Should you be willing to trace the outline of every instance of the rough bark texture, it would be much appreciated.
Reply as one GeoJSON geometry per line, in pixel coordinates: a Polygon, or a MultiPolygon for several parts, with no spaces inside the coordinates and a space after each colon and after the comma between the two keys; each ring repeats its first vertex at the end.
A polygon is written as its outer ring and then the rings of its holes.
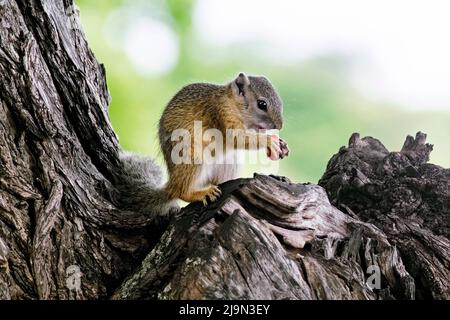
{"type": "Polygon", "coordinates": [[[0,0],[0,299],[127,299],[220,299],[226,298],[309,299],[450,299],[449,251],[450,171],[427,163],[431,147],[420,132],[415,139],[408,137],[401,152],[389,153],[377,139],[353,136],[348,147],[341,149],[331,160],[319,185],[291,183],[287,178],[263,176],[229,182],[222,186],[224,194],[219,201],[206,208],[192,203],[169,221],[152,219],[152,214],[122,209],[109,195],[117,193],[118,178],[124,175],[120,161],[118,141],[109,123],[107,109],[109,99],[103,67],[97,63],[87,45],[70,0],[32,0],[28,1],[0,0]],[[370,276],[380,274],[380,286],[373,289],[370,276]]]}
{"type": "Polygon", "coordinates": [[[108,97],[103,66],[99,65],[87,45],[70,1],[19,1],[8,0],[0,2],[0,240],[0,298],[72,298],[83,299],[108,297],[120,282],[137,264],[159,234],[151,229],[149,216],[121,210],[111,203],[107,194],[115,187],[110,184],[113,176],[122,170],[118,161],[118,141],[109,123],[107,112],[108,97]],[[67,283],[78,269],[82,274],[81,288],[76,290],[67,283]]]}
{"type": "Polygon", "coordinates": [[[415,279],[416,299],[450,299],[450,170],[431,164],[427,164],[433,146],[426,143],[426,135],[419,132],[415,138],[408,136],[401,152],[388,152],[381,142],[369,137],[361,139],[357,133],[351,137],[348,148],[343,148],[330,161],[325,174],[319,183],[326,189],[333,204],[352,215],[356,215],[364,222],[373,224],[384,232],[392,245],[396,245],[407,271],[415,279]]]}
{"type": "Polygon", "coordinates": [[[158,244],[146,258],[134,274],[115,293],[114,298],[129,299],[152,298],[175,299],[371,299],[393,297],[395,293],[398,298],[414,298],[414,281],[405,269],[396,249],[379,229],[343,213],[331,206],[323,189],[317,185],[293,184],[283,178],[256,175],[254,179],[234,181],[224,185],[225,194],[219,203],[205,209],[196,204],[188,206],[171,225],[158,244]],[[370,265],[378,265],[385,279],[383,290],[374,293],[366,284],[366,267],[370,265]]]}

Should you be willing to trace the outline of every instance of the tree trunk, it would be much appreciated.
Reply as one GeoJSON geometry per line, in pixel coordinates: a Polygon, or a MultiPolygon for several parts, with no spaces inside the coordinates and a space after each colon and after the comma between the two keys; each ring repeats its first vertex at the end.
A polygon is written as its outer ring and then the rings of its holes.
{"type": "Polygon", "coordinates": [[[222,186],[224,194],[219,201],[206,208],[192,203],[171,219],[153,219],[151,214],[126,210],[111,197],[117,190],[117,178],[123,176],[117,139],[109,123],[107,112],[109,99],[103,67],[97,63],[84,38],[72,0],[0,1],[0,299],[156,299],[222,299],[226,298],[307,299],[408,299],[421,298],[450,299],[449,246],[450,171],[426,163],[432,147],[426,144],[424,134],[407,140],[401,153],[389,153],[376,139],[353,136],[349,145],[332,158],[320,185],[294,184],[285,178],[256,175],[253,179],[231,181],[222,186]]]}
{"type": "Polygon", "coordinates": [[[121,170],[118,158],[118,142],[108,120],[107,109],[109,99],[103,66],[98,64],[87,45],[71,1],[19,1],[9,0],[0,2],[0,140],[0,298],[81,299],[107,298],[126,275],[132,271],[159,236],[161,227],[153,229],[149,216],[121,210],[113,204],[108,195],[114,188],[111,182],[114,175],[121,170]]]}

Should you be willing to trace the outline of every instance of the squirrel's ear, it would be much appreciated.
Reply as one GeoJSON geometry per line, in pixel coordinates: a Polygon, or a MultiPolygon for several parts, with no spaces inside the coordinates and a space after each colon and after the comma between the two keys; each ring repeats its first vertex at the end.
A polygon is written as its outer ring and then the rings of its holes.
{"type": "Polygon", "coordinates": [[[237,96],[241,96],[244,97],[247,91],[248,85],[249,87],[250,82],[248,78],[244,73],[240,73],[237,78],[233,81],[232,86],[234,92],[237,96]]]}

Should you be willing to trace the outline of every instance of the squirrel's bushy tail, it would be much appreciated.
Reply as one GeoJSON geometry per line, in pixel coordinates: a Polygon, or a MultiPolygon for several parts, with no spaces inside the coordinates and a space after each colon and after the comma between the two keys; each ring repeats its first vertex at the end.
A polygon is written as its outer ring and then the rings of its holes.
{"type": "Polygon", "coordinates": [[[121,151],[119,156],[120,162],[119,170],[115,172],[114,181],[115,190],[111,196],[114,203],[122,209],[154,215],[164,215],[179,209],[175,199],[170,199],[164,189],[162,182],[163,174],[161,168],[157,165],[153,159],[148,158],[123,151],[121,151]]]}

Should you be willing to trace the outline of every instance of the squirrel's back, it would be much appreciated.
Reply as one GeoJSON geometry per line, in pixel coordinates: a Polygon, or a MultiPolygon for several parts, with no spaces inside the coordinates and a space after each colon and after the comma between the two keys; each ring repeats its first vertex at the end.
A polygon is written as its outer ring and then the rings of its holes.
{"type": "Polygon", "coordinates": [[[214,100],[215,98],[223,96],[227,86],[208,83],[194,83],[185,86],[176,93],[167,105],[165,110],[172,110],[189,105],[196,108],[198,104],[206,104],[214,100]]]}
{"type": "Polygon", "coordinates": [[[165,131],[172,131],[181,127],[184,123],[188,124],[193,123],[194,120],[205,119],[204,115],[215,111],[217,107],[227,95],[227,86],[205,83],[195,83],[186,86],[179,90],[169,102],[164,110],[159,123],[159,129],[165,131]]]}
{"type": "Polygon", "coordinates": [[[178,129],[185,129],[189,131],[193,130],[194,121],[202,121],[204,127],[217,127],[215,123],[208,123],[214,120],[214,116],[217,112],[217,107],[223,105],[223,101],[228,95],[227,86],[207,83],[194,83],[186,86],[179,90],[169,102],[164,110],[159,122],[158,132],[161,150],[167,162],[169,158],[168,150],[170,150],[171,141],[170,141],[172,133],[178,129]]]}

